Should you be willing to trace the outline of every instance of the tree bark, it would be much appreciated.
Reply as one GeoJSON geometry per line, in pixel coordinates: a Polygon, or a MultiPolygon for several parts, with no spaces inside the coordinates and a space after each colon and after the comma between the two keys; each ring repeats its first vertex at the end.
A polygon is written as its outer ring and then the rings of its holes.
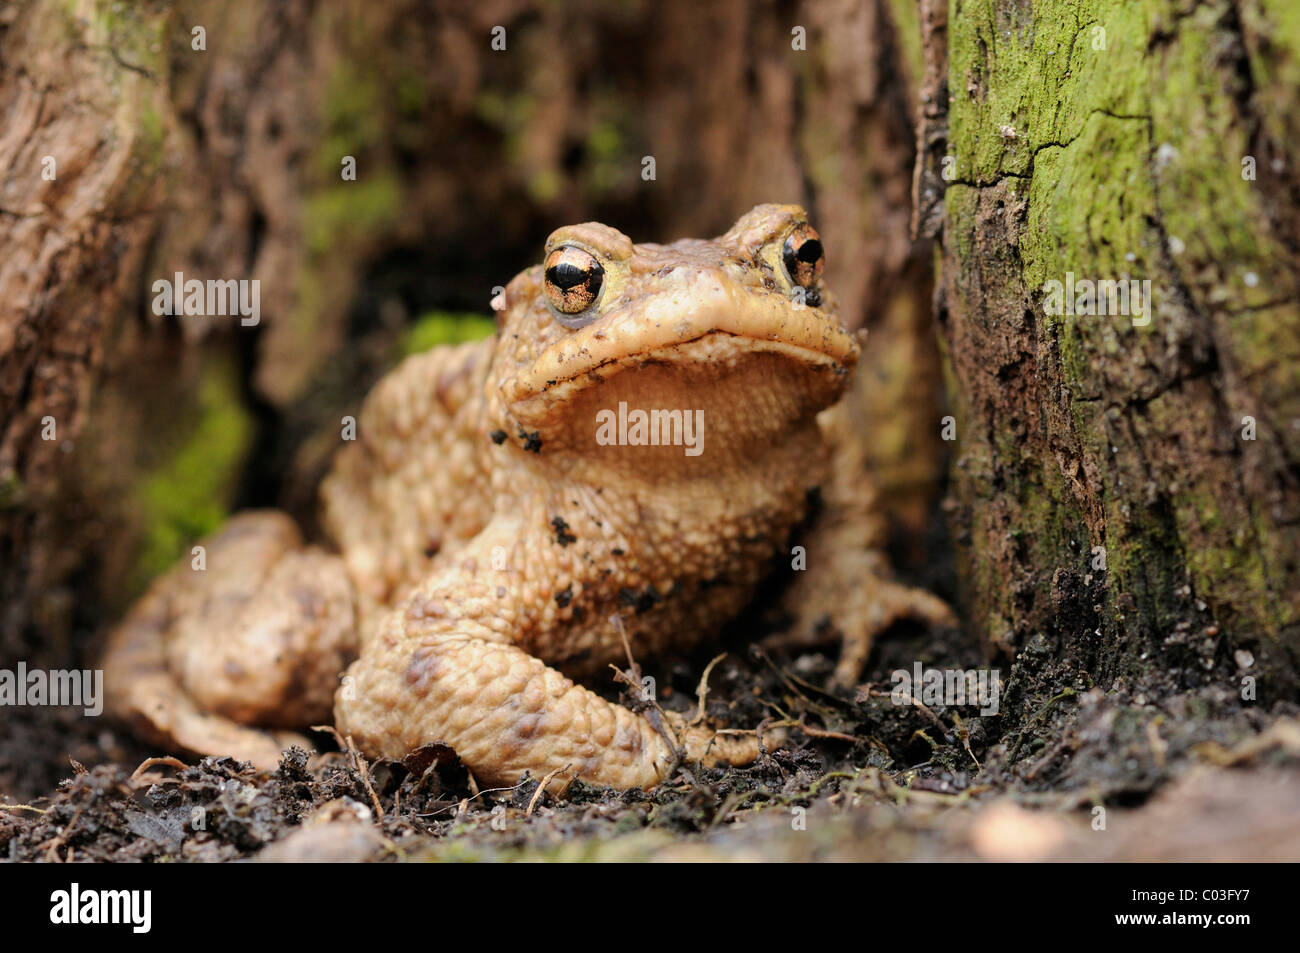
{"type": "Polygon", "coordinates": [[[948,21],[942,3],[923,2],[927,63],[915,185],[918,232],[942,237],[936,310],[948,367],[957,441],[950,485],[959,567],[972,621],[990,644],[1020,654],[1022,672],[1052,673],[1037,696],[1066,684],[1102,686],[1136,698],[1163,679],[1185,686],[1218,682],[1234,695],[1254,678],[1259,699],[1296,698],[1300,661],[1300,172],[1286,151],[1300,133],[1295,91],[1300,70],[1300,12],[1285,0],[1125,3],[1096,0],[954,4],[948,21]],[[1151,318],[1049,314],[1047,289],[1073,280],[1150,280],[1151,318]]]}

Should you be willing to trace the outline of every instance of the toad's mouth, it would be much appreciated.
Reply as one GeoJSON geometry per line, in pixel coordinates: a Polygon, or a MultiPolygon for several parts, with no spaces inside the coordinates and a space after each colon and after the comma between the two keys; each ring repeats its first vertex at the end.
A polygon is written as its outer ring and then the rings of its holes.
{"type": "MultiPolygon", "coordinates": [[[[585,455],[611,456],[610,451],[592,444],[601,442],[593,424],[613,414],[640,411],[651,416],[691,412],[709,420],[711,461],[726,460],[731,449],[773,445],[838,399],[848,385],[856,346],[841,360],[824,352],[781,341],[755,339],[715,330],[693,338],[625,356],[614,357],[559,380],[550,380],[532,396],[513,401],[508,409],[515,428],[533,434],[553,453],[575,448],[585,455]]],[[[638,451],[632,462],[647,459],[638,451]]],[[[696,461],[693,472],[703,472],[696,461]]]]}
{"type": "Polygon", "coordinates": [[[503,385],[503,395],[510,405],[562,400],[625,371],[650,364],[679,363],[695,360],[717,363],[736,360],[746,354],[778,354],[818,375],[845,379],[858,359],[858,346],[854,339],[823,309],[796,305],[779,293],[762,294],[716,285],[685,308],[677,295],[656,295],[635,308],[584,328],[550,346],[531,365],[503,385]]]}
{"type": "Polygon", "coordinates": [[[589,387],[604,383],[617,374],[654,365],[696,365],[700,368],[713,366],[719,369],[735,364],[747,355],[767,354],[783,356],[795,365],[806,365],[810,372],[836,377],[846,377],[853,364],[840,361],[822,352],[782,341],[754,339],[715,330],[699,336],[632,354],[610,357],[600,362],[575,371],[564,378],[547,380],[538,395],[543,393],[554,399],[563,399],[589,387]]]}

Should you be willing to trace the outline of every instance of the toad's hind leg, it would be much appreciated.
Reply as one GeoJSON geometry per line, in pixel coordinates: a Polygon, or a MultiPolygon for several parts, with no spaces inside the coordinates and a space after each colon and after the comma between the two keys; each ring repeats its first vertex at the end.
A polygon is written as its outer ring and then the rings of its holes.
{"type": "Polygon", "coordinates": [[[690,726],[676,713],[667,713],[659,725],[649,716],[605,700],[514,645],[468,634],[430,634],[415,640],[386,638],[392,631],[381,632],[364,657],[349,670],[354,680],[337,695],[337,726],[368,753],[396,758],[423,744],[440,741],[451,745],[483,784],[514,784],[526,770],[539,779],[553,772],[621,789],[650,787],[666,779],[680,758],[708,763],[746,764],[758,758],[759,746],[756,736],[723,735],[702,726],[690,726]]]}
{"type": "Polygon", "coordinates": [[[266,769],[275,768],[281,749],[306,739],[277,729],[302,727],[328,720],[337,677],[355,653],[354,597],[340,558],[307,546],[289,516],[271,510],[237,514],[217,533],[201,542],[202,552],[159,578],[110,637],[104,664],[106,709],[157,744],[202,754],[231,755],[266,769]]]}

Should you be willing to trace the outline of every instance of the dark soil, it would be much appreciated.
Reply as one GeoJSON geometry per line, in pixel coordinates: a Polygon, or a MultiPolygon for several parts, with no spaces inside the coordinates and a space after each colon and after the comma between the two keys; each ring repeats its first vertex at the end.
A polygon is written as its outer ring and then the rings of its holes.
{"type": "MultiPolygon", "coordinates": [[[[807,725],[748,768],[709,769],[682,763],[670,781],[649,792],[620,792],[576,782],[556,797],[528,777],[512,788],[480,791],[450,748],[432,744],[397,762],[368,763],[321,734],[322,754],[291,750],[269,777],[229,758],[144,762],[147,752],[107,725],[88,735],[82,717],[11,724],[3,750],[6,790],[37,789],[22,806],[9,797],[0,813],[0,856],[23,861],[602,859],[1211,859],[1300,857],[1300,726],[1295,705],[1264,713],[1207,688],[1170,691],[1160,702],[1064,684],[1033,712],[981,716],[974,708],[895,706],[888,673],[913,662],[973,668],[981,661],[962,635],[898,629],[879,644],[868,682],[851,698],[824,690],[834,659],[821,651],[794,656],[735,646],[709,677],[706,712],[716,725],[749,726],[777,718],[800,719],[807,725]],[[38,796],[53,767],[47,757],[54,736],[71,756],[53,795],[38,796]]],[[[691,712],[706,653],[661,672],[660,705],[691,712]]]]}

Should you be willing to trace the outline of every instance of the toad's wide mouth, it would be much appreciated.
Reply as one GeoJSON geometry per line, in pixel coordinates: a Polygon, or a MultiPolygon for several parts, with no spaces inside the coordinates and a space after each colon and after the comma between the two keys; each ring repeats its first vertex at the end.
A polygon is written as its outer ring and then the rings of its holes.
{"type": "Polygon", "coordinates": [[[533,397],[515,401],[509,407],[507,432],[530,436],[534,449],[559,462],[572,452],[587,466],[599,461],[628,475],[653,473],[661,480],[672,474],[693,478],[716,478],[738,465],[738,457],[752,462],[767,451],[803,439],[814,417],[841,397],[850,380],[849,366],[821,352],[778,341],[758,340],[713,330],[696,338],[615,359],[577,375],[553,382],[533,397]],[[647,444],[631,437],[623,445],[624,423],[618,423],[618,439],[611,442],[614,431],[601,430],[615,421],[635,422],[638,417],[649,426],[647,444]],[[665,429],[680,416],[682,443],[665,429]],[[682,454],[691,432],[696,435],[695,452],[682,454]],[[708,429],[708,453],[703,453],[703,430],[708,429]]]}
{"type": "Polygon", "coordinates": [[[560,399],[629,369],[666,360],[679,360],[697,348],[687,346],[730,339],[732,352],[778,353],[819,373],[845,378],[858,359],[858,345],[830,314],[819,308],[797,305],[779,292],[756,293],[754,289],[711,283],[707,288],[693,287],[686,305],[681,294],[664,293],[643,301],[639,307],[584,327],[550,346],[532,364],[503,385],[503,396],[512,405],[544,397],[560,399]]]}
{"type": "Polygon", "coordinates": [[[756,339],[714,330],[692,339],[609,360],[561,380],[552,380],[531,396],[511,400],[508,413],[516,429],[534,434],[553,453],[569,448],[590,448],[591,423],[605,411],[624,407],[659,412],[690,408],[714,421],[725,421],[726,439],[719,445],[720,432],[714,427],[711,460],[717,461],[720,446],[762,446],[834,403],[848,386],[856,345],[843,362],[823,352],[780,341],[756,339]]]}

